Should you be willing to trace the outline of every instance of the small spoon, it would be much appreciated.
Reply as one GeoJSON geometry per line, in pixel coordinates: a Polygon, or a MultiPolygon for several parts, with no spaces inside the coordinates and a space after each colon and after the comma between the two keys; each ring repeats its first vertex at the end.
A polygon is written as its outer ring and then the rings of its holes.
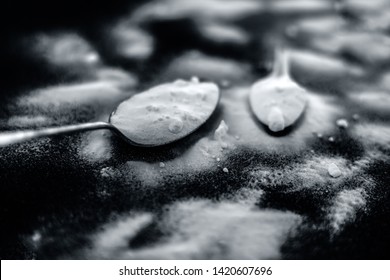
{"type": "Polygon", "coordinates": [[[196,77],[189,81],[179,80],[172,83],[163,84],[150,89],[142,93],[135,95],[119,104],[115,111],[110,116],[108,122],[95,122],[34,130],[28,130],[4,132],[0,134],[0,148],[13,144],[27,141],[40,137],[64,134],[99,129],[110,129],[119,135],[129,143],[136,146],[149,147],[160,146],[174,142],[190,134],[196,130],[209,119],[217,107],[220,96],[219,88],[214,83],[200,82],[196,77]]]}
{"type": "Polygon", "coordinates": [[[288,53],[284,50],[280,49],[276,51],[273,70],[270,76],[258,81],[251,87],[250,96],[249,96],[251,108],[256,117],[273,132],[279,132],[290,126],[296,122],[303,112],[307,104],[306,90],[298,85],[290,76],[289,71],[288,53]]]}

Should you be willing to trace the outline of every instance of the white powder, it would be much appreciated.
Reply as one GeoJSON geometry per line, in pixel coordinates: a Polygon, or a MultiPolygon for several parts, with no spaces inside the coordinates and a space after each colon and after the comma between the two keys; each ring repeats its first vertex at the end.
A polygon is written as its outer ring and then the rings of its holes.
{"type": "Polygon", "coordinates": [[[366,193],[363,188],[358,188],[353,190],[344,190],[339,193],[336,198],[333,204],[329,210],[329,217],[332,228],[334,232],[337,232],[347,223],[353,222],[357,211],[365,207],[366,201],[366,193]]]}
{"type": "Polygon", "coordinates": [[[136,249],[129,249],[128,244],[132,237],[151,221],[151,216],[144,214],[124,219],[116,223],[110,224],[93,238],[92,249],[87,250],[87,256],[93,258],[136,259],[262,259],[281,259],[281,247],[290,233],[301,221],[301,217],[290,212],[257,209],[249,205],[225,201],[219,203],[215,203],[208,200],[190,200],[171,205],[161,218],[158,225],[164,234],[164,238],[156,244],[136,249]]]}
{"type": "Polygon", "coordinates": [[[318,13],[325,13],[334,12],[332,1],[313,0],[297,0],[293,1],[287,0],[277,0],[275,1],[270,1],[267,7],[269,12],[276,14],[296,14],[296,13],[300,14],[305,13],[309,14],[318,13]]]}
{"type": "Polygon", "coordinates": [[[278,132],[284,130],[285,126],[284,114],[280,108],[276,107],[272,107],[272,108],[269,112],[268,116],[267,117],[267,123],[270,130],[274,132],[278,132]]]}
{"type": "Polygon", "coordinates": [[[53,106],[70,105],[78,106],[84,104],[95,105],[104,105],[102,112],[108,113],[113,110],[118,103],[127,97],[131,96],[132,92],[124,91],[120,89],[114,84],[107,81],[99,81],[95,82],[88,82],[80,84],[75,84],[55,86],[42,89],[32,92],[28,95],[24,96],[19,99],[19,105],[34,106],[42,108],[52,108],[53,106]]]}
{"type": "Polygon", "coordinates": [[[95,70],[93,77],[98,81],[104,81],[108,82],[114,86],[122,88],[127,90],[133,88],[138,85],[138,80],[133,74],[118,68],[104,67],[102,67],[95,70]]]}
{"type": "MultiPolygon", "coordinates": [[[[390,40],[386,35],[382,35],[378,33],[357,31],[353,31],[340,26],[339,27],[335,26],[336,29],[332,30],[332,32],[327,31],[326,33],[323,32],[315,33],[307,27],[306,28],[309,34],[307,34],[309,38],[305,38],[309,48],[325,53],[339,57],[345,54],[353,56],[362,64],[375,67],[379,66],[390,59],[390,49],[389,51],[390,40]],[[370,44],[370,48],[365,47],[370,44]]],[[[300,30],[301,37],[305,31],[300,30]]],[[[297,38],[297,40],[303,41],[302,38],[297,38]]],[[[333,21],[335,25],[338,21],[333,21]]]]}
{"type": "Polygon", "coordinates": [[[353,137],[357,139],[363,143],[367,148],[382,147],[388,149],[390,148],[390,126],[385,123],[357,123],[351,131],[353,137]]]}
{"type": "Polygon", "coordinates": [[[123,59],[140,60],[144,60],[150,57],[154,50],[154,41],[153,37],[143,30],[129,23],[127,19],[119,21],[119,22],[107,31],[106,36],[110,42],[114,47],[113,47],[115,54],[123,59]]]}
{"type": "Polygon", "coordinates": [[[242,83],[251,79],[251,74],[249,65],[232,60],[218,57],[210,56],[197,51],[190,51],[172,60],[165,70],[163,70],[163,79],[170,81],[178,78],[189,79],[193,76],[204,78],[216,82],[220,82],[228,80],[231,83],[242,83]]]}
{"type": "MultiPolygon", "coordinates": [[[[90,106],[94,108],[95,116],[89,121],[108,121],[109,115],[121,101],[129,97],[133,94],[132,88],[136,85],[137,81],[130,73],[126,73],[119,69],[102,67],[95,70],[95,74],[98,81],[94,81],[77,84],[73,84],[54,86],[34,91],[25,96],[21,96],[17,101],[17,105],[26,107],[33,112],[38,110],[41,114],[43,110],[47,116],[17,116],[11,117],[8,121],[8,125],[22,128],[59,125],[50,117],[56,114],[59,108],[79,108],[80,105],[90,106]]],[[[110,135],[110,131],[99,131],[80,133],[80,141],[77,141],[77,150],[80,157],[91,162],[102,161],[110,159],[112,149],[110,135]]],[[[62,116],[61,121],[69,121],[74,119],[73,114],[62,116]]],[[[40,141],[29,142],[38,146],[40,141]]]]}
{"type": "Polygon", "coordinates": [[[218,141],[221,146],[221,148],[227,148],[228,146],[227,142],[226,144],[228,129],[229,129],[223,119],[220,124],[214,133],[214,139],[218,141]]]}
{"type": "Polygon", "coordinates": [[[378,33],[370,32],[351,32],[349,31],[339,35],[344,38],[343,43],[343,51],[349,54],[351,54],[363,63],[371,66],[386,65],[386,61],[390,60],[390,39],[387,35],[378,33]],[[366,48],[368,44],[370,47],[366,48]]]}
{"type": "Polygon", "coordinates": [[[328,16],[316,17],[306,17],[298,19],[296,23],[291,27],[289,34],[298,39],[304,37],[310,37],[313,41],[313,37],[327,35],[335,30],[338,30],[346,25],[346,21],[341,17],[337,15],[326,15],[328,16]]]}
{"type": "MultiPolygon", "coordinates": [[[[306,91],[289,78],[288,73],[286,73],[281,76],[270,75],[269,77],[260,80],[253,85],[251,89],[250,98],[251,107],[254,113],[260,121],[268,126],[270,130],[276,132],[284,130],[287,127],[294,124],[302,114],[306,106],[307,99],[307,95],[306,91]]],[[[278,61],[276,63],[284,64],[288,62],[278,61]]],[[[278,67],[288,67],[288,66],[279,65],[278,67]]]]}
{"type": "Polygon", "coordinates": [[[195,130],[209,118],[213,112],[217,104],[219,97],[219,89],[215,84],[211,83],[188,82],[179,80],[175,82],[161,85],[139,94],[120,104],[115,112],[111,117],[111,123],[118,128],[130,139],[139,144],[152,146],[164,144],[172,142],[185,136],[195,130]]]}
{"type": "Polygon", "coordinates": [[[91,162],[95,162],[107,160],[111,158],[111,153],[113,148],[111,142],[111,141],[109,136],[111,132],[104,130],[99,130],[97,131],[88,132],[82,135],[78,150],[81,157],[85,158],[91,162]]]}
{"type": "Polygon", "coordinates": [[[214,20],[233,21],[244,18],[250,15],[258,14],[262,10],[263,4],[261,1],[253,0],[229,0],[228,2],[223,0],[203,0],[193,1],[171,0],[165,0],[161,1],[153,1],[135,10],[131,18],[131,22],[141,23],[156,20],[171,20],[181,18],[191,18],[195,20],[214,20]]]}
{"type": "Polygon", "coordinates": [[[8,119],[7,124],[8,126],[21,128],[25,128],[39,126],[51,124],[54,121],[49,117],[44,116],[40,115],[36,115],[38,116],[13,116],[8,119]]]}
{"type": "Polygon", "coordinates": [[[98,54],[88,42],[77,33],[63,32],[62,33],[42,34],[37,35],[32,41],[32,47],[33,51],[47,60],[52,65],[63,67],[80,67],[81,65],[88,66],[94,66],[100,62],[100,58],[98,54]]]}
{"type": "Polygon", "coordinates": [[[290,55],[291,59],[291,74],[299,81],[309,81],[315,83],[321,82],[321,81],[329,86],[336,86],[340,84],[345,84],[353,78],[358,78],[363,76],[364,72],[362,68],[346,62],[336,57],[313,52],[305,50],[293,50],[290,55]]]}
{"type": "MultiPolygon", "coordinates": [[[[218,164],[229,159],[230,152],[239,148],[251,149],[264,153],[293,154],[306,150],[309,142],[313,140],[312,131],[321,131],[328,134],[336,129],[333,116],[341,114],[342,109],[333,103],[335,98],[308,93],[309,101],[303,124],[295,129],[292,133],[282,137],[273,137],[257,124],[246,104],[250,88],[232,88],[225,91],[221,98],[221,115],[222,121],[214,133],[201,138],[178,157],[164,163],[169,165],[169,175],[176,177],[185,177],[206,170],[218,170],[218,164]],[[235,140],[234,135],[240,135],[240,141],[235,140]]],[[[159,163],[135,162],[116,167],[117,171],[116,176],[120,176],[126,181],[137,180],[143,182],[143,186],[158,187],[160,182],[164,181],[164,174],[160,173],[159,163]]],[[[288,176],[298,176],[297,180],[305,185],[315,181],[304,176],[305,172],[300,173],[300,168],[306,169],[309,175],[319,176],[319,181],[325,183],[334,178],[329,177],[326,166],[335,160],[332,158],[324,162],[320,159],[313,159],[316,166],[317,171],[305,166],[298,166],[297,171],[288,176]],[[315,175],[318,171],[321,175],[315,175]]],[[[336,159],[336,164],[341,168],[344,174],[348,174],[344,168],[345,164],[336,159]]],[[[154,114],[159,114],[155,106],[148,109],[154,114]]],[[[169,120],[163,119],[169,126],[169,120]]],[[[167,127],[165,132],[170,133],[167,127]]]]}
{"type": "Polygon", "coordinates": [[[106,258],[111,259],[115,259],[120,258],[120,254],[116,256],[112,253],[124,249],[127,247],[124,243],[133,237],[143,228],[152,222],[153,217],[151,214],[143,213],[142,214],[132,215],[115,222],[107,224],[104,229],[102,233],[96,235],[94,239],[94,246],[99,249],[99,252],[93,252],[93,256],[97,257],[96,253],[98,253],[99,258],[105,259],[106,258]]]}
{"type": "Polygon", "coordinates": [[[348,95],[349,99],[353,102],[354,106],[358,106],[364,110],[374,113],[379,116],[390,116],[390,95],[388,92],[380,91],[366,91],[362,92],[353,92],[348,95]]]}
{"type": "Polygon", "coordinates": [[[347,120],[345,119],[339,119],[336,121],[336,125],[341,128],[348,128],[349,124],[347,120]]]}
{"type": "Polygon", "coordinates": [[[235,192],[230,194],[230,193],[223,195],[223,200],[230,201],[236,203],[245,205],[249,207],[252,207],[257,204],[265,192],[259,188],[253,188],[243,187],[241,188],[235,192]]]}
{"type": "Polygon", "coordinates": [[[235,149],[235,138],[227,133],[227,127],[225,123],[221,121],[221,125],[217,129],[217,139],[214,137],[203,137],[186,151],[178,157],[163,163],[151,163],[136,161],[130,161],[123,165],[115,168],[115,172],[111,176],[120,176],[122,180],[131,182],[132,180],[136,180],[142,183],[146,187],[159,187],[161,182],[165,180],[164,174],[160,173],[162,165],[163,167],[170,166],[167,170],[171,176],[178,178],[183,178],[190,177],[195,173],[207,170],[217,169],[218,163],[228,158],[228,152],[235,149]]]}
{"type": "Polygon", "coordinates": [[[342,173],[336,164],[332,163],[328,166],[328,171],[329,175],[335,178],[336,178],[342,175],[342,173]]]}
{"type": "MultiPolygon", "coordinates": [[[[350,163],[346,160],[340,157],[327,157],[315,155],[310,155],[303,163],[295,164],[291,164],[290,166],[280,169],[263,166],[252,168],[249,172],[251,180],[248,185],[254,188],[259,187],[276,188],[288,185],[295,189],[308,189],[314,192],[323,192],[330,188],[342,187],[346,180],[350,179],[362,174],[369,161],[359,161],[350,163]],[[343,176],[332,177],[329,174],[328,166],[336,165],[338,170],[343,176]]],[[[334,174],[332,169],[332,174],[334,174]]]]}
{"type": "Polygon", "coordinates": [[[234,87],[223,92],[221,102],[223,106],[222,118],[229,124],[229,132],[233,135],[240,135],[240,141],[235,144],[265,153],[271,153],[275,152],[289,154],[294,153],[307,148],[307,143],[313,139],[312,131],[320,131],[324,134],[333,132],[336,128],[334,125],[334,116],[340,114],[344,109],[339,105],[334,103],[337,98],[318,95],[311,92],[307,92],[307,104],[305,113],[302,119],[302,124],[292,129],[292,132],[282,137],[275,137],[270,135],[263,127],[259,126],[258,121],[253,117],[252,113],[247,106],[248,95],[250,91],[248,87],[234,87]]]}
{"type": "Polygon", "coordinates": [[[42,234],[38,231],[35,231],[31,237],[31,240],[36,244],[40,242],[42,238],[42,234]]]}
{"type": "Polygon", "coordinates": [[[204,22],[199,24],[199,32],[208,40],[212,42],[219,43],[229,43],[239,45],[247,45],[249,42],[249,37],[248,33],[244,30],[234,25],[225,24],[212,22],[204,22]]]}

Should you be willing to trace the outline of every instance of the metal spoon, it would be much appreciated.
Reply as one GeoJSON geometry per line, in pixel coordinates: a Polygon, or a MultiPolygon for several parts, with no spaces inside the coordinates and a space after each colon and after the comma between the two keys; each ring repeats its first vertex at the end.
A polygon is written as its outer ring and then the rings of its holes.
{"type": "Polygon", "coordinates": [[[273,70],[270,76],[256,82],[251,89],[249,98],[252,111],[261,122],[268,126],[269,129],[274,132],[279,132],[295,123],[302,114],[306,106],[307,101],[306,90],[298,85],[290,76],[289,71],[288,53],[282,49],[278,49],[276,52],[273,70]]]}
{"type": "Polygon", "coordinates": [[[100,129],[110,129],[120,136],[129,143],[136,146],[151,147],[168,144],[183,138],[196,130],[209,119],[217,107],[220,96],[219,88],[213,83],[202,83],[195,79],[189,82],[181,80],[171,83],[164,84],[150,89],[140,94],[135,95],[119,104],[115,111],[110,115],[108,122],[95,122],[47,128],[35,130],[28,130],[4,132],[0,134],[0,147],[4,147],[9,145],[26,141],[41,137],[100,129]]]}

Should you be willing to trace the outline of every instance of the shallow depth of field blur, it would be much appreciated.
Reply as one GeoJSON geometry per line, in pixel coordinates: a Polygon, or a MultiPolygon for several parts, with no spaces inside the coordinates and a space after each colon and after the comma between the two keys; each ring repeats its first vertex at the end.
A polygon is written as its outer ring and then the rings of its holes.
{"type": "Polygon", "coordinates": [[[178,142],[155,148],[143,148],[131,146],[109,131],[96,131],[40,139],[0,149],[0,258],[8,259],[390,259],[390,0],[165,0],[98,3],[91,1],[81,4],[74,0],[55,4],[38,1],[36,5],[18,1],[1,13],[9,13],[9,19],[2,17],[0,34],[4,42],[0,48],[1,79],[0,88],[0,131],[47,127],[108,119],[111,112],[121,101],[159,84],[195,77],[219,85],[221,97],[217,111],[199,130],[178,142]],[[251,86],[271,72],[276,48],[282,45],[289,52],[290,74],[297,83],[307,90],[307,107],[298,122],[282,133],[272,133],[255,118],[247,101],[251,86]]]}

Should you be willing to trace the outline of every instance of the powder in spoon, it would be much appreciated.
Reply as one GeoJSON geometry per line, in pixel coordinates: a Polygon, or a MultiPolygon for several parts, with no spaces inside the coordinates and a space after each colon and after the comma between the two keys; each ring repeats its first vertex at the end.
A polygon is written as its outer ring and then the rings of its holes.
{"type": "Polygon", "coordinates": [[[281,78],[272,76],[270,77],[259,81],[252,86],[250,98],[252,110],[260,121],[268,126],[271,131],[276,132],[284,130],[287,127],[295,123],[302,114],[306,105],[306,91],[287,76],[281,78]]]}
{"type": "Polygon", "coordinates": [[[273,70],[270,76],[264,79],[259,80],[252,86],[250,96],[250,103],[252,110],[256,116],[263,124],[267,125],[270,130],[274,132],[282,131],[287,127],[294,124],[303,113],[306,106],[307,98],[306,90],[298,85],[290,76],[289,70],[290,64],[288,57],[288,53],[282,49],[278,49],[275,55],[273,70]]]}
{"type": "Polygon", "coordinates": [[[166,144],[182,138],[192,132],[205,122],[210,116],[214,110],[218,102],[219,96],[219,88],[213,83],[199,82],[196,78],[190,81],[178,80],[172,83],[163,84],[136,95],[119,105],[116,111],[111,117],[110,121],[115,126],[127,137],[138,144],[150,146],[166,144]]]}

